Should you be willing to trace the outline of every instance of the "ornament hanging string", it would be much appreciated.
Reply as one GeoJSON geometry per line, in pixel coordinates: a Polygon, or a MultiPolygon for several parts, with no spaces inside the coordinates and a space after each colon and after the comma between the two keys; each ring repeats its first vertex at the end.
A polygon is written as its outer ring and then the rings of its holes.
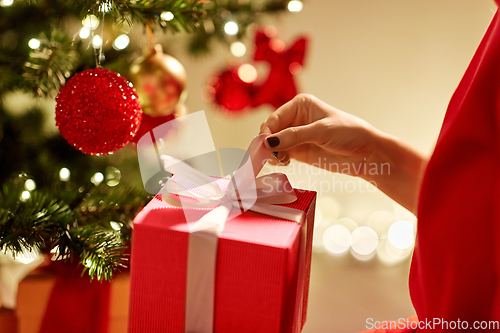
{"type": "Polygon", "coordinates": [[[103,7],[102,3],[100,7],[102,11],[101,28],[101,41],[99,49],[98,60],[98,64],[97,62],[96,67],[101,67],[101,62],[103,59],[104,58],[103,53],[104,34],[104,24],[105,14],[104,5],[103,7]]]}
{"type": "MultiPolygon", "coordinates": [[[[102,12],[102,16],[100,24],[101,24],[101,32],[100,39],[101,37],[101,42],[98,49],[94,46],[94,29],[91,29],[91,43],[92,47],[94,50],[94,54],[96,66],[96,68],[102,68],[101,63],[103,58],[104,58],[103,54],[104,32],[104,23],[105,13],[104,6],[100,5],[102,6],[99,7],[102,12]]],[[[93,25],[92,21],[93,19],[93,15],[89,15],[90,21],[91,28],[93,25]]]]}

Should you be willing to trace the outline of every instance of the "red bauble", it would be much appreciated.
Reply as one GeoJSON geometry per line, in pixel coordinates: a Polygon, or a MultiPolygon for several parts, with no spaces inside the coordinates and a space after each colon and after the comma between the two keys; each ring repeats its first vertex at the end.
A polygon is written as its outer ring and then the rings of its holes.
{"type": "Polygon", "coordinates": [[[261,83],[256,83],[256,78],[246,77],[243,66],[247,69],[253,67],[247,64],[227,69],[215,77],[211,78],[208,85],[208,90],[211,94],[214,102],[230,112],[237,113],[249,108],[254,108],[266,104],[278,108],[293,98],[297,93],[294,76],[300,72],[303,64],[308,40],[306,36],[298,38],[289,48],[285,49],[284,43],[275,38],[273,29],[257,30],[255,38],[255,47],[254,60],[258,62],[268,62],[270,66],[268,77],[261,83]]]}
{"type": "Polygon", "coordinates": [[[141,107],[133,85],[120,75],[107,69],[96,68],[79,73],[72,77],[61,89],[56,98],[56,123],[63,137],[76,148],[87,154],[96,155],[111,153],[123,147],[133,138],[139,127],[142,117],[141,107]]]}

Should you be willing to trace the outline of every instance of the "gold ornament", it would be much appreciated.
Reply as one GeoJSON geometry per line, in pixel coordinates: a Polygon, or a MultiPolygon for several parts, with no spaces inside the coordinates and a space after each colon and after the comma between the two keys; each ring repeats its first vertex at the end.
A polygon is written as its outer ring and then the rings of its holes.
{"type": "Polygon", "coordinates": [[[174,113],[177,106],[184,103],[187,95],[186,84],[187,86],[187,76],[184,68],[178,60],[171,56],[163,53],[162,46],[158,43],[145,55],[140,57],[134,61],[130,69],[130,78],[137,92],[144,113],[154,116],[165,116],[174,113]]]}

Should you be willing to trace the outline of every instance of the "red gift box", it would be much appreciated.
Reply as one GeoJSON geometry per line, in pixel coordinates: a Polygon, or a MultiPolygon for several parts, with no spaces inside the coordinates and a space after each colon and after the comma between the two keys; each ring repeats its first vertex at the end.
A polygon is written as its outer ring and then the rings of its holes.
{"type": "MultiPolygon", "coordinates": [[[[218,241],[216,267],[213,333],[295,333],[301,331],[306,318],[316,192],[294,189],[297,199],[294,203],[279,205],[304,211],[304,218],[301,224],[249,211],[227,221],[218,241]]],[[[189,229],[182,208],[172,207],[163,202],[161,196],[156,196],[135,218],[132,248],[129,332],[185,332],[185,309],[189,229]]]]}

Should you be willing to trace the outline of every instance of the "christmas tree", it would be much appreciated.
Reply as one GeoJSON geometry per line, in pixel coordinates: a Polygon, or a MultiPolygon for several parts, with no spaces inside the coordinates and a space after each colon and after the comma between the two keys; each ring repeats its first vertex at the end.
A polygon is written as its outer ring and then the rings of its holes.
{"type": "Polygon", "coordinates": [[[110,280],[115,271],[128,265],[128,246],[132,232],[132,219],[152,196],[143,189],[135,149],[132,144],[114,153],[103,156],[89,155],[72,147],[54,127],[54,99],[64,85],[78,73],[98,67],[107,68],[128,78],[133,55],[137,50],[127,46],[129,42],[128,31],[138,28],[152,45],[155,34],[189,33],[187,47],[193,55],[207,54],[215,41],[227,44],[228,23],[237,27],[230,32],[238,40],[243,39],[252,23],[258,22],[262,15],[277,14],[287,9],[288,1],[228,1],[174,0],[169,1],[119,0],[74,1],[54,0],[22,1],[0,0],[0,160],[3,164],[0,168],[0,249],[16,255],[28,252],[38,252],[52,255],[53,259],[77,263],[93,278],[110,280]]]}

